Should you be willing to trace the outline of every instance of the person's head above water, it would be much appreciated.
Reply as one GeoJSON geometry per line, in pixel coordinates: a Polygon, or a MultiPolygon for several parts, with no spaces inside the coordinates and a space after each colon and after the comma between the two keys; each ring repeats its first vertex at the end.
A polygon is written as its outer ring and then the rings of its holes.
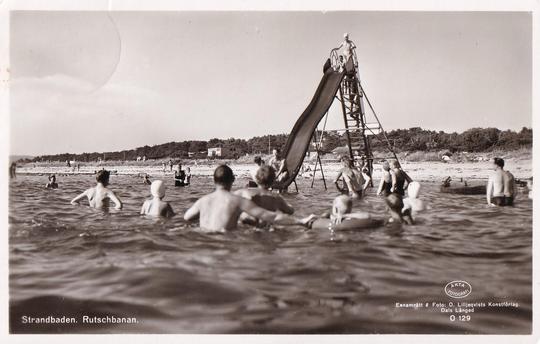
{"type": "Polygon", "coordinates": [[[270,188],[274,182],[276,177],[275,171],[273,167],[266,165],[262,165],[257,171],[255,176],[255,180],[258,185],[263,187],[266,188],[270,188]]]}
{"type": "Polygon", "coordinates": [[[96,181],[104,186],[107,186],[109,183],[110,172],[106,170],[103,169],[103,170],[98,171],[96,175],[96,181]]]}
{"type": "Polygon", "coordinates": [[[407,190],[409,198],[414,198],[412,199],[418,198],[421,187],[420,183],[415,181],[413,181],[408,185],[407,190]]]}
{"type": "Polygon", "coordinates": [[[390,166],[389,162],[385,160],[385,161],[382,162],[382,166],[383,170],[388,171],[390,170],[390,166]]]}
{"type": "Polygon", "coordinates": [[[505,164],[503,159],[501,158],[495,157],[492,159],[493,165],[494,163],[494,168],[495,170],[499,168],[502,169],[504,168],[504,164],[505,164]]]}
{"type": "Polygon", "coordinates": [[[56,177],[55,174],[51,174],[48,178],[49,181],[54,183],[56,181],[56,177]]]}
{"type": "Polygon", "coordinates": [[[386,197],[385,200],[386,205],[387,205],[390,210],[400,214],[404,206],[404,204],[402,198],[399,194],[395,193],[392,193],[386,197]]]}
{"type": "Polygon", "coordinates": [[[156,180],[151,183],[151,188],[150,186],[151,191],[151,195],[156,198],[162,199],[165,195],[165,192],[166,188],[164,183],[160,180],[156,180]]]}
{"type": "Polygon", "coordinates": [[[338,215],[342,215],[350,213],[352,209],[352,199],[348,196],[344,195],[340,195],[335,198],[333,202],[332,209],[332,214],[338,216],[338,215]]]}
{"type": "Polygon", "coordinates": [[[262,158],[260,156],[256,156],[254,159],[254,163],[260,166],[262,163],[262,158]]]}
{"type": "Polygon", "coordinates": [[[223,187],[228,188],[230,189],[235,179],[232,169],[229,166],[225,165],[220,165],[215,169],[214,174],[214,183],[223,187]]]}

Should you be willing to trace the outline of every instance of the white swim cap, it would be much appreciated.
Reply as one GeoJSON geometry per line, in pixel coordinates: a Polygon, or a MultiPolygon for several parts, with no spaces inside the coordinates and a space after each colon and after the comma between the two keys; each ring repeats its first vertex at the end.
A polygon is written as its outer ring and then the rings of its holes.
{"type": "Polygon", "coordinates": [[[411,198],[418,198],[421,186],[419,182],[413,181],[408,186],[408,196],[411,198]]]}
{"type": "Polygon", "coordinates": [[[348,33],[344,33],[343,37],[344,35],[344,38],[348,38],[349,36],[349,34],[348,33]]]}
{"type": "Polygon", "coordinates": [[[152,196],[160,198],[160,199],[164,197],[165,195],[165,186],[161,180],[156,180],[151,183],[151,192],[152,196]]]}
{"type": "Polygon", "coordinates": [[[352,199],[348,196],[344,195],[340,195],[335,198],[333,202],[332,213],[335,215],[341,215],[346,214],[351,212],[352,208],[352,199]]]}

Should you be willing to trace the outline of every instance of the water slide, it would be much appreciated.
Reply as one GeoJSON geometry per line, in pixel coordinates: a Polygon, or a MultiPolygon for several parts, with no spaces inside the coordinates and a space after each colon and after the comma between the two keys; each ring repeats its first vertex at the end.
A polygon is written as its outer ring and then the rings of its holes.
{"type": "MultiPolygon", "coordinates": [[[[285,189],[294,181],[300,169],[311,141],[312,136],[322,118],[323,118],[330,107],[339,88],[346,71],[337,72],[330,67],[329,59],[324,66],[324,74],[310,103],[296,122],[288,138],[282,155],[285,161],[285,168],[288,173],[287,177],[278,182],[274,186],[275,189],[285,189]]],[[[345,70],[350,71],[354,69],[352,60],[348,60],[345,70]]]]}

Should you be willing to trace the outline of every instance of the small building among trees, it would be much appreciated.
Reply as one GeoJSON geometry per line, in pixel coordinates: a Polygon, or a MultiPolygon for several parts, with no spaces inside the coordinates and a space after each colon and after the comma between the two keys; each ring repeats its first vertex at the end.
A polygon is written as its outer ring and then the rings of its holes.
{"type": "Polygon", "coordinates": [[[224,157],[227,153],[227,149],[223,147],[215,147],[211,148],[208,148],[208,157],[211,158],[224,157]]]}

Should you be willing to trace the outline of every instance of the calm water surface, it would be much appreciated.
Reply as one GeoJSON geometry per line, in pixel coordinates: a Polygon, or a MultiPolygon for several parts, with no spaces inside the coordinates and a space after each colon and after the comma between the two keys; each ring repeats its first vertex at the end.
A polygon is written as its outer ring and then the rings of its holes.
{"type": "MultiPolygon", "coordinates": [[[[522,195],[513,208],[487,208],[484,197],[440,194],[436,184],[424,184],[422,195],[434,208],[418,217],[418,225],[358,231],[336,232],[308,230],[301,227],[260,231],[247,227],[225,234],[205,234],[183,221],[181,214],[199,197],[213,189],[210,178],[193,178],[190,188],[174,188],[170,179],[166,198],[180,215],[168,220],[151,219],[137,215],[144,200],[149,197],[149,188],[133,176],[111,176],[111,187],[125,203],[123,210],[106,212],[83,206],[71,206],[69,200],[95,183],[92,176],[59,176],[60,190],[45,190],[45,176],[18,176],[10,185],[10,318],[12,332],[136,333],[531,333],[532,202],[522,195]],[[518,303],[519,307],[475,308],[470,321],[452,321],[437,308],[404,309],[395,307],[395,302],[457,302],[444,294],[445,283],[463,279],[472,285],[472,294],[463,300],[470,302],[508,301],[518,303]],[[71,325],[21,325],[22,315],[37,316],[75,316],[79,322],[71,325]],[[138,324],[112,325],[81,324],[82,315],[137,317],[138,324]]],[[[325,192],[320,180],[312,190],[307,179],[299,182],[300,193],[284,195],[301,216],[328,210],[336,191],[325,192]]],[[[366,200],[355,206],[368,210],[377,217],[384,217],[386,212],[382,200],[371,190],[366,200]]]]}

